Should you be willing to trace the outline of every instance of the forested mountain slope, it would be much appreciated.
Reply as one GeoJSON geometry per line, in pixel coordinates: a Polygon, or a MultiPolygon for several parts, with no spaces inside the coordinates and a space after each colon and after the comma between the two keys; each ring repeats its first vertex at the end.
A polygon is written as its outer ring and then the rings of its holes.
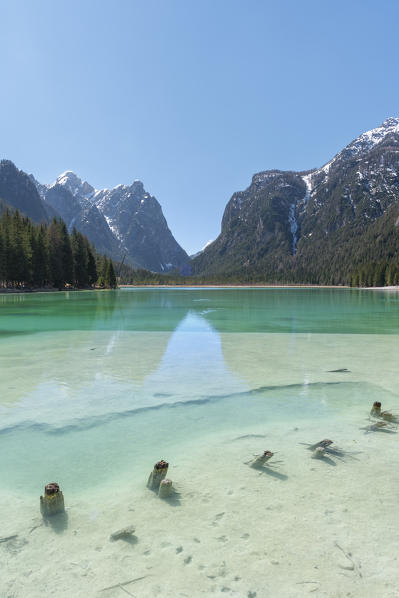
{"type": "Polygon", "coordinates": [[[350,282],[353,272],[366,261],[391,260],[399,257],[399,118],[389,118],[379,127],[363,134],[348,145],[322,168],[306,172],[266,171],[254,175],[251,184],[245,191],[235,193],[227,204],[222,221],[221,235],[192,262],[194,274],[213,276],[287,282],[304,282],[341,284],[350,282]]]}

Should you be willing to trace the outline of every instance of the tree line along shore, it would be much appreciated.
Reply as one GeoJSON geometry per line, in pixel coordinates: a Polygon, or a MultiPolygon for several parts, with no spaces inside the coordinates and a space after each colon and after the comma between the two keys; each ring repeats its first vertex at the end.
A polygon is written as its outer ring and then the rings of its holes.
{"type": "Polygon", "coordinates": [[[125,286],[290,286],[384,287],[393,287],[399,285],[399,262],[394,258],[377,261],[370,261],[357,266],[345,280],[332,280],[330,284],[311,279],[298,280],[285,277],[262,276],[262,272],[229,272],[206,276],[201,275],[184,276],[176,270],[163,274],[142,269],[134,269],[127,264],[114,262],[105,255],[100,255],[84,235],[75,229],[69,234],[64,220],[55,218],[49,223],[35,224],[17,210],[13,211],[6,209],[0,217],[0,292],[42,290],[88,289],[92,288],[107,289],[116,288],[118,283],[125,286]]]}
{"type": "Polygon", "coordinates": [[[119,282],[125,286],[193,286],[199,287],[204,286],[238,286],[259,287],[264,286],[285,287],[289,286],[296,287],[314,287],[335,288],[354,287],[358,288],[389,287],[399,286],[399,261],[386,259],[382,261],[370,261],[359,266],[349,275],[344,279],[332,280],[328,282],[318,280],[317,277],[306,276],[302,279],[288,276],[262,276],[261,272],[221,273],[217,275],[201,276],[197,275],[191,276],[183,276],[176,271],[165,274],[151,272],[144,270],[134,270],[127,266],[121,266],[119,282]]]}
{"type": "Polygon", "coordinates": [[[64,221],[55,218],[48,224],[34,224],[29,218],[22,216],[18,210],[11,211],[7,209],[0,218],[0,287],[4,290],[24,290],[35,289],[48,290],[72,288],[76,289],[97,287],[102,288],[115,288],[117,283],[113,263],[108,257],[99,255],[84,235],[74,229],[69,235],[64,221]]]}

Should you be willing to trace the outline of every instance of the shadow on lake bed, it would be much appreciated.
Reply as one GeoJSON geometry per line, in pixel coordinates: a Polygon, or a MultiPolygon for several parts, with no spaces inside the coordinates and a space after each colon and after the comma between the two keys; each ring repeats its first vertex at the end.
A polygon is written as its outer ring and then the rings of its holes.
{"type": "Polygon", "coordinates": [[[54,532],[58,534],[63,533],[68,527],[68,512],[63,512],[47,517],[43,517],[43,522],[46,527],[51,527],[54,532]]]}

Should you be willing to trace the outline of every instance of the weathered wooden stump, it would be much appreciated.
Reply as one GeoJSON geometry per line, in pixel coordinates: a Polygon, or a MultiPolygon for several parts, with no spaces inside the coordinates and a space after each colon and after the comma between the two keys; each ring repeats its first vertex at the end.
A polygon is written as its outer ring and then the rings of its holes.
{"type": "Polygon", "coordinates": [[[168,497],[172,494],[173,490],[172,481],[169,479],[164,478],[160,483],[159,487],[158,496],[163,499],[168,497]]]}
{"type": "Polygon", "coordinates": [[[133,535],[135,531],[135,527],[132,525],[126,527],[116,531],[110,535],[110,541],[116,541],[116,540],[129,538],[133,535]]]}
{"type": "Polygon", "coordinates": [[[167,461],[161,460],[155,464],[153,470],[150,475],[147,483],[147,487],[152,490],[158,490],[162,481],[166,477],[169,465],[167,461]]]}
{"type": "Polygon", "coordinates": [[[390,422],[394,422],[395,420],[394,415],[393,417],[392,413],[385,411],[384,413],[383,411],[381,415],[383,420],[390,422]]]}
{"type": "Polygon", "coordinates": [[[371,416],[380,417],[381,415],[381,410],[382,406],[381,402],[377,401],[375,401],[371,409],[370,414],[371,416]]]}
{"type": "Polygon", "coordinates": [[[325,448],[321,446],[317,446],[314,450],[312,456],[312,458],[320,459],[324,457],[326,452],[325,448]]]}
{"type": "Polygon", "coordinates": [[[59,487],[58,483],[53,482],[46,485],[45,487],[44,496],[40,496],[40,508],[42,516],[45,517],[51,516],[65,511],[63,494],[59,487]]]}
{"type": "Polygon", "coordinates": [[[309,446],[308,448],[313,451],[319,447],[323,448],[324,449],[328,448],[332,443],[333,445],[333,441],[328,439],[323,439],[323,440],[319,442],[309,446]]]}
{"type": "Polygon", "coordinates": [[[374,401],[372,408],[370,412],[370,416],[373,417],[381,419],[391,423],[398,424],[399,422],[398,417],[393,415],[391,412],[387,411],[382,411],[382,406],[381,402],[376,401],[375,403],[374,401]]]}
{"type": "Polygon", "coordinates": [[[262,467],[269,460],[273,457],[274,453],[270,451],[264,451],[262,454],[258,455],[257,454],[253,460],[249,462],[250,467],[257,468],[262,467]]]}

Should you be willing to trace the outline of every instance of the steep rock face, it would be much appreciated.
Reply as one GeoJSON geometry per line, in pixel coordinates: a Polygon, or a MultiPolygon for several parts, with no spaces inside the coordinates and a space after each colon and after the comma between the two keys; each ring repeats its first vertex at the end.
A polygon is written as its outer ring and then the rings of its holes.
{"type": "Polygon", "coordinates": [[[49,217],[34,184],[28,175],[19,169],[10,160],[0,160],[0,199],[12,208],[18,209],[22,213],[30,218],[37,223],[49,221],[49,217]]]}
{"type": "Polygon", "coordinates": [[[107,220],[109,227],[120,242],[126,253],[141,267],[160,272],[165,272],[173,268],[186,269],[189,261],[187,254],[178,244],[169,229],[166,220],[163,215],[161,206],[155,198],[146,192],[141,181],[136,181],[130,186],[120,185],[110,190],[106,189],[98,191],[94,194],[92,200],[107,220]]]}
{"type": "Polygon", "coordinates": [[[211,272],[221,269],[238,269],[242,267],[247,267],[260,260],[267,254],[290,254],[293,243],[292,224],[290,218],[291,206],[297,204],[305,196],[306,188],[301,178],[294,173],[278,171],[268,171],[254,175],[250,186],[245,191],[235,193],[227,205],[223,216],[221,233],[218,238],[205,249],[203,253],[194,260],[196,269],[204,263],[204,269],[211,272]]]}
{"type": "MultiPolygon", "coordinates": [[[[250,186],[245,191],[234,194],[225,209],[220,236],[192,262],[194,271],[198,274],[249,271],[263,274],[275,279],[303,277],[320,281],[323,264],[336,262],[336,272],[341,261],[347,269],[363,259],[370,259],[373,231],[379,228],[378,221],[383,215],[386,226],[391,227],[399,200],[399,119],[389,118],[379,127],[365,133],[348,145],[322,168],[305,172],[266,171],[255,175],[250,186]],[[367,252],[362,243],[363,238],[368,240],[367,252]]],[[[381,253],[374,247],[375,255],[381,253]]],[[[393,226],[393,235],[398,230],[393,226]]]]}
{"type": "Polygon", "coordinates": [[[183,272],[188,270],[189,257],[174,239],[168,227],[160,205],[157,200],[145,191],[142,182],[136,181],[131,186],[119,185],[113,189],[96,190],[88,183],[81,180],[74,172],[66,171],[58,177],[52,185],[42,185],[35,181],[38,190],[45,204],[57,212],[66,221],[69,231],[74,227],[87,236],[90,241],[94,243],[98,251],[106,254],[117,260],[125,259],[130,265],[160,272],[164,272],[176,268],[183,272]]]}

